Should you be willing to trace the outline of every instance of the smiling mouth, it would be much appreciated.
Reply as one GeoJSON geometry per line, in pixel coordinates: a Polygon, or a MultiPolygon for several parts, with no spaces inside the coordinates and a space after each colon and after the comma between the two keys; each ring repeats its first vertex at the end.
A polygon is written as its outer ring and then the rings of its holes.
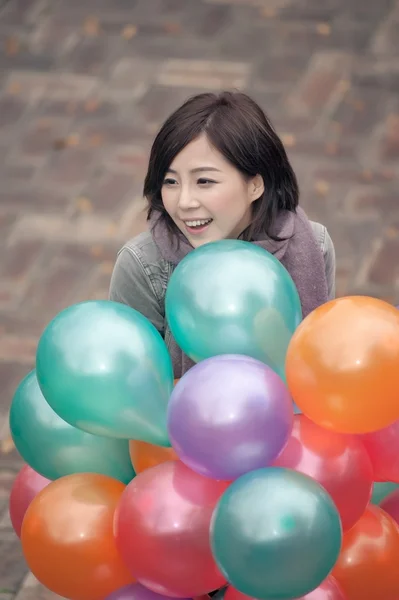
{"type": "Polygon", "coordinates": [[[198,228],[203,227],[209,224],[212,220],[210,217],[209,219],[187,221],[185,221],[186,226],[190,227],[191,228],[198,228]]]}
{"type": "Polygon", "coordinates": [[[196,220],[184,221],[184,224],[186,229],[188,233],[193,235],[201,233],[207,229],[209,225],[213,222],[213,218],[208,218],[210,219],[196,220]]]}

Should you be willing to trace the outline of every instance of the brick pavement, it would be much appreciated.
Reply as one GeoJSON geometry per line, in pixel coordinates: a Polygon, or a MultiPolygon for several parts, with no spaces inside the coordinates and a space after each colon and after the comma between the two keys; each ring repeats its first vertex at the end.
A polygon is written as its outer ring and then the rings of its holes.
{"type": "Polygon", "coordinates": [[[28,575],[7,517],[8,490],[20,463],[8,435],[7,416],[11,395],[22,376],[32,367],[37,337],[54,314],[73,302],[90,298],[105,298],[116,250],[126,238],[145,227],[141,189],[149,145],[155,130],[170,111],[193,92],[236,87],[249,91],[267,110],[287,146],[301,184],[303,205],[312,217],[326,223],[337,246],[338,294],[364,293],[399,302],[399,199],[398,195],[399,149],[399,1],[387,0],[149,0],[0,0],[0,391],[0,600],[55,599],[28,575]]]}

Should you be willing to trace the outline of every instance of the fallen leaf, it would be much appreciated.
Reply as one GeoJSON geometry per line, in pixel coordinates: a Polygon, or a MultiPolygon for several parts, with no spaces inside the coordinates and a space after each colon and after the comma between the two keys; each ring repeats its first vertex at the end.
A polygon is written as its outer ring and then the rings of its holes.
{"type": "Polygon", "coordinates": [[[338,149],[339,147],[337,142],[330,142],[325,145],[325,152],[327,155],[334,156],[338,153],[338,149]]]}
{"type": "Polygon", "coordinates": [[[117,225],[114,223],[110,223],[107,228],[107,232],[108,236],[113,236],[116,234],[117,230],[117,225]]]}
{"type": "Polygon", "coordinates": [[[330,190],[330,186],[328,182],[324,180],[317,180],[315,183],[314,188],[318,195],[322,196],[326,196],[330,190]]]}
{"type": "Polygon", "coordinates": [[[1,441],[1,453],[4,454],[9,454],[14,450],[15,446],[13,441],[11,435],[8,435],[5,439],[1,441]]]}
{"type": "Polygon", "coordinates": [[[58,151],[63,150],[67,147],[67,143],[65,138],[58,138],[60,139],[55,139],[52,144],[53,149],[58,151]]]}
{"type": "Polygon", "coordinates": [[[128,25],[123,28],[122,32],[122,36],[124,39],[129,40],[136,36],[138,31],[137,27],[133,25],[128,25]]]}
{"type": "Polygon", "coordinates": [[[80,141],[80,137],[79,134],[75,133],[72,133],[68,135],[66,139],[67,146],[75,146],[79,145],[80,141]]]}
{"type": "Polygon", "coordinates": [[[374,176],[373,172],[369,169],[364,169],[361,175],[363,180],[368,181],[372,181],[374,177],[374,176]]]}
{"type": "Polygon", "coordinates": [[[283,144],[287,147],[294,147],[296,144],[296,137],[292,134],[287,134],[282,134],[281,137],[283,144]]]}
{"type": "Polygon", "coordinates": [[[331,26],[327,23],[318,23],[316,26],[316,30],[319,35],[324,36],[329,36],[331,33],[331,26]]]}
{"type": "Polygon", "coordinates": [[[266,18],[272,18],[276,17],[277,13],[276,9],[272,7],[263,7],[265,8],[261,8],[259,12],[260,12],[261,17],[266,18]]]}
{"type": "Polygon", "coordinates": [[[102,255],[103,251],[103,247],[100,245],[95,245],[90,248],[90,254],[94,257],[99,257],[102,255]]]}
{"type": "Polygon", "coordinates": [[[105,261],[101,263],[100,267],[101,273],[107,275],[111,275],[113,271],[114,265],[115,264],[111,261],[105,261]]]}
{"type": "Polygon", "coordinates": [[[75,204],[78,211],[84,213],[90,213],[93,211],[93,207],[92,203],[88,198],[84,197],[79,197],[75,199],[75,204]]]}
{"type": "Polygon", "coordinates": [[[8,37],[5,42],[5,47],[6,55],[9,56],[14,56],[19,53],[20,48],[20,44],[18,39],[14,37],[8,37]]]}
{"type": "Polygon", "coordinates": [[[89,144],[92,146],[97,147],[103,144],[103,140],[104,140],[103,136],[99,134],[94,135],[90,136],[89,140],[89,144]]]}
{"type": "Polygon", "coordinates": [[[91,113],[96,111],[98,109],[99,105],[99,104],[98,100],[94,99],[89,99],[85,102],[84,107],[85,112],[91,113]]]}
{"type": "Polygon", "coordinates": [[[176,22],[168,22],[164,24],[163,28],[166,33],[173,34],[177,34],[181,32],[181,28],[182,29],[180,24],[176,22]]]}
{"type": "Polygon", "coordinates": [[[84,23],[83,30],[86,35],[94,37],[95,36],[99,35],[100,31],[100,26],[98,18],[94,17],[95,16],[91,16],[86,19],[84,23]]]}
{"type": "Polygon", "coordinates": [[[385,232],[387,238],[390,239],[396,239],[399,235],[399,230],[398,226],[391,226],[387,228],[385,232]]]}
{"type": "Polygon", "coordinates": [[[16,82],[12,82],[6,89],[7,94],[16,95],[20,93],[22,88],[20,83],[16,82]]]}

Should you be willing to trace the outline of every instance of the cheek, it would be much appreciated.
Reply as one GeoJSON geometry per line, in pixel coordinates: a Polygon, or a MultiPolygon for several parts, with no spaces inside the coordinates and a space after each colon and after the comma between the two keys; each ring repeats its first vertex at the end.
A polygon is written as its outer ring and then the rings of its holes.
{"type": "Polygon", "coordinates": [[[172,191],[174,190],[169,190],[165,188],[165,189],[162,190],[161,194],[162,202],[166,211],[170,214],[174,212],[176,204],[176,194],[172,191]]]}
{"type": "Polygon", "coordinates": [[[213,210],[215,214],[219,214],[233,219],[246,213],[249,203],[245,193],[240,186],[234,187],[232,186],[227,189],[221,190],[214,194],[212,198],[209,199],[209,208],[213,210]]]}

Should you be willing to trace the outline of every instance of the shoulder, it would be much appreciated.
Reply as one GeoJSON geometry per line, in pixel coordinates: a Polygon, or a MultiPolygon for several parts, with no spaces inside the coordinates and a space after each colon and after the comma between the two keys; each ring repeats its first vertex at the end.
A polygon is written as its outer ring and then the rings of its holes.
{"type": "Polygon", "coordinates": [[[127,241],[120,249],[117,254],[117,259],[114,268],[111,286],[115,286],[119,282],[122,284],[126,281],[134,282],[136,287],[140,281],[151,289],[160,300],[163,298],[167,284],[172,272],[172,265],[163,259],[158,248],[153,239],[149,231],[145,231],[127,241]]]}
{"type": "Polygon", "coordinates": [[[138,260],[148,263],[156,262],[161,260],[161,256],[157,247],[149,231],[145,231],[127,241],[118,252],[118,255],[125,253],[132,255],[138,260]]]}
{"type": "Polygon", "coordinates": [[[328,231],[326,227],[320,223],[313,221],[309,221],[314,235],[318,244],[324,255],[329,252],[331,252],[331,246],[333,249],[333,243],[328,231]]]}
{"type": "Polygon", "coordinates": [[[320,223],[312,221],[310,221],[313,233],[323,255],[326,275],[328,287],[329,299],[333,299],[335,296],[335,279],[336,261],[334,244],[326,227],[320,223]]]}

